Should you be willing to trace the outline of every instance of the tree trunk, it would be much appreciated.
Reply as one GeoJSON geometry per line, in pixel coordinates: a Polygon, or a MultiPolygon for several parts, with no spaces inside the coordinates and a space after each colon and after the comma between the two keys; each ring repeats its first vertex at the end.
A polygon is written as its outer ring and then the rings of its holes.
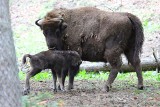
{"type": "MultiPolygon", "coordinates": [[[[112,68],[111,67],[108,63],[100,62],[88,62],[84,61],[81,65],[80,68],[81,70],[92,71],[108,71],[112,68]]],[[[152,58],[146,58],[141,60],[142,71],[152,71],[157,69],[158,67],[157,68],[157,63],[156,63],[155,59],[151,57],[152,58]]],[[[128,65],[128,63],[126,59],[124,57],[123,59],[123,64],[121,68],[121,72],[132,72],[134,71],[132,66],[130,65],[128,65]]],[[[160,64],[160,63],[158,63],[159,66],[160,64]]]]}
{"type": "Polygon", "coordinates": [[[16,59],[15,50],[12,34],[11,28],[11,24],[9,10],[9,1],[7,0],[0,0],[0,107],[21,107],[21,99],[20,82],[18,76],[18,71],[16,59]]]}

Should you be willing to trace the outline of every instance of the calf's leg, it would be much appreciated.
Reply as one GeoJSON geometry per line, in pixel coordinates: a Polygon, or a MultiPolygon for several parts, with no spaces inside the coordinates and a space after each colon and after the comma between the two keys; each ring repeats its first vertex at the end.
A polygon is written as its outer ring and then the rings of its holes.
{"type": "Polygon", "coordinates": [[[62,77],[58,75],[58,79],[60,87],[61,90],[64,91],[65,91],[62,81],[62,77]]]}
{"type": "Polygon", "coordinates": [[[74,85],[73,84],[75,75],[77,74],[79,70],[79,66],[74,66],[76,67],[72,67],[70,68],[68,73],[69,77],[69,81],[68,90],[70,90],[74,88],[74,85]]]}
{"type": "Polygon", "coordinates": [[[30,89],[30,81],[29,83],[30,78],[34,76],[40,72],[42,71],[38,69],[31,69],[27,74],[26,76],[25,89],[23,94],[26,95],[29,93],[30,89]]]}
{"type": "Polygon", "coordinates": [[[69,70],[63,70],[62,75],[61,73],[62,79],[62,84],[64,88],[65,86],[64,85],[65,83],[65,79],[67,75],[68,71],[69,70]]]}
{"type": "Polygon", "coordinates": [[[56,87],[57,77],[56,73],[52,68],[52,72],[53,82],[53,91],[56,92],[57,92],[57,85],[56,87]]]}
{"type": "Polygon", "coordinates": [[[74,88],[73,85],[74,80],[74,76],[73,75],[69,75],[69,81],[68,90],[70,90],[74,88]]]}
{"type": "Polygon", "coordinates": [[[56,70],[56,72],[58,79],[60,90],[64,91],[64,86],[62,80],[62,71],[63,73],[62,69],[60,70],[56,70]]]}

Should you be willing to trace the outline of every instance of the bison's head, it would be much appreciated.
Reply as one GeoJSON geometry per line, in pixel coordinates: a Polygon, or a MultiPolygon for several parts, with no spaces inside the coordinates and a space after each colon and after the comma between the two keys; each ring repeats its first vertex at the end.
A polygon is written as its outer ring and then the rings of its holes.
{"type": "Polygon", "coordinates": [[[54,49],[61,50],[62,48],[62,44],[63,46],[62,41],[62,36],[64,31],[67,27],[67,25],[64,21],[63,18],[47,18],[43,19],[40,19],[35,22],[36,25],[40,27],[43,32],[44,35],[47,43],[48,48],[50,49],[54,49]]]}

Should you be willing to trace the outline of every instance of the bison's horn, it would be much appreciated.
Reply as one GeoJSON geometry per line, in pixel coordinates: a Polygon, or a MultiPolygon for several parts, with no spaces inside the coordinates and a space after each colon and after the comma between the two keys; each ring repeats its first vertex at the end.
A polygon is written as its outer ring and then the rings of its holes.
{"type": "Polygon", "coordinates": [[[63,18],[54,18],[48,21],[58,22],[62,22],[61,23],[63,22],[63,18]]]}
{"type": "Polygon", "coordinates": [[[63,18],[53,18],[51,19],[46,20],[42,19],[39,19],[36,21],[35,22],[36,25],[41,27],[42,23],[47,23],[56,22],[60,23],[58,22],[63,23],[63,18]]]}
{"type": "Polygon", "coordinates": [[[37,26],[41,26],[42,23],[44,19],[37,19],[39,20],[35,21],[35,23],[37,26]]]}

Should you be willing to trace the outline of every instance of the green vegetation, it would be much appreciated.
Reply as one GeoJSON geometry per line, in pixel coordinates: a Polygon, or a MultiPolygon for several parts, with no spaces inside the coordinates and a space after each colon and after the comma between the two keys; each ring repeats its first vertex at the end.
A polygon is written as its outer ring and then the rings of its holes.
{"type": "MultiPolygon", "coordinates": [[[[81,71],[80,71],[76,77],[75,78],[75,79],[80,80],[107,80],[109,73],[110,72],[105,72],[101,71],[99,72],[95,72],[89,71],[91,72],[85,72],[87,71],[83,70],[81,71]]],[[[125,80],[133,82],[137,81],[137,77],[135,72],[131,72],[133,73],[119,73],[116,79],[119,80],[125,80]]],[[[147,72],[143,72],[143,74],[144,80],[148,80],[160,82],[160,74],[159,74],[155,71],[149,71],[147,72]]],[[[52,75],[51,72],[42,72],[38,74],[32,78],[33,80],[38,81],[46,80],[50,80],[52,79],[52,75]]],[[[19,73],[20,80],[24,80],[25,78],[25,72],[24,74],[21,70],[19,73]]]]}
{"type": "Polygon", "coordinates": [[[155,32],[156,31],[160,30],[160,25],[151,21],[148,20],[150,19],[145,19],[143,22],[143,26],[145,31],[151,33],[155,32]]]}
{"type": "Polygon", "coordinates": [[[144,26],[144,31],[148,33],[152,33],[156,31],[160,30],[160,26],[157,22],[156,24],[154,20],[155,19],[159,16],[156,14],[151,13],[149,14],[144,14],[142,17],[143,21],[142,19],[143,28],[144,26]]]}
{"type": "Polygon", "coordinates": [[[83,70],[81,71],[80,71],[76,77],[76,79],[80,80],[84,79],[91,80],[97,80],[95,79],[105,80],[108,76],[109,72],[105,72],[101,71],[98,73],[99,72],[95,72],[89,71],[91,72],[85,72],[87,71],[83,70]]]}
{"type": "MultiPolygon", "coordinates": [[[[51,72],[42,72],[38,74],[31,78],[34,80],[37,81],[47,80],[51,80],[52,79],[52,75],[51,72]]],[[[25,80],[26,73],[25,73],[21,71],[20,70],[19,75],[20,80],[25,80]]]]}
{"type": "Polygon", "coordinates": [[[42,92],[44,93],[40,92],[38,93],[33,93],[35,94],[32,93],[28,96],[23,96],[22,99],[22,106],[25,107],[46,107],[44,106],[51,107],[57,107],[57,102],[52,102],[48,99],[51,99],[55,96],[51,94],[53,93],[46,92],[42,92]]]}

